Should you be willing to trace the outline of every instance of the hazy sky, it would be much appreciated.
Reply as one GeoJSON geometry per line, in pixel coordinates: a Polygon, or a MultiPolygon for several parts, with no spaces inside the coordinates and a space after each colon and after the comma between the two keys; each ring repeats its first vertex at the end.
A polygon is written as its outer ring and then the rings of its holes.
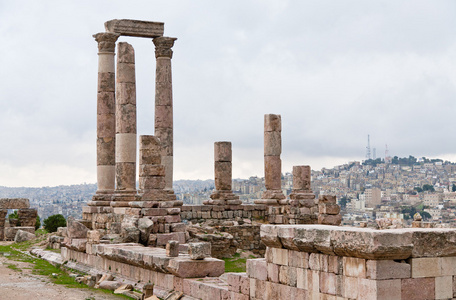
{"type": "MultiPolygon", "coordinates": [[[[174,47],[173,67],[175,179],[213,179],[213,142],[227,140],[233,143],[233,177],[263,176],[263,115],[267,113],[282,114],[283,172],[290,172],[293,165],[310,164],[314,170],[364,158],[367,135],[371,135],[371,147],[377,149],[377,157],[383,157],[386,143],[392,156],[440,157],[456,161],[456,1],[321,1],[250,1],[150,1],[92,1],[0,0],[0,186],[47,186],[96,182],[96,125],[97,45],[91,35],[104,31],[104,22],[111,19],[135,19],[165,22],[165,35],[178,38],[174,47]]],[[[155,57],[153,44],[150,39],[120,37],[135,46],[137,82],[138,134],[153,134],[155,57]]]]}

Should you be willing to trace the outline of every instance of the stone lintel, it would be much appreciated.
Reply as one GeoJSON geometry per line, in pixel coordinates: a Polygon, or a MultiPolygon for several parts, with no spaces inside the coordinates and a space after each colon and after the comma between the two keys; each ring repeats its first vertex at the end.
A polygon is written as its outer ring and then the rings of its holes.
{"type": "Polygon", "coordinates": [[[456,233],[455,229],[437,228],[411,228],[384,230],[375,230],[367,228],[352,228],[324,225],[261,225],[261,237],[266,246],[273,248],[297,249],[303,252],[310,252],[377,260],[391,260],[424,257],[439,257],[456,256],[456,233]]]}
{"type": "Polygon", "coordinates": [[[29,199],[23,198],[0,198],[0,209],[17,209],[30,208],[30,206],[29,199]]]}
{"type": "Polygon", "coordinates": [[[150,38],[154,38],[163,36],[164,30],[164,23],[160,22],[155,22],[135,20],[125,19],[115,19],[105,22],[105,30],[108,32],[116,33],[124,36],[128,36],[150,38]]]}

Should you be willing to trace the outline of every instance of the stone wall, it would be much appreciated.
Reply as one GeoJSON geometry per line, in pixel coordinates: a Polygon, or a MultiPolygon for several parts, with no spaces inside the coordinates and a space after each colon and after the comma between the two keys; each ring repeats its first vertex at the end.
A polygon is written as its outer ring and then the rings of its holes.
{"type": "MultiPolygon", "coordinates": [[[[261,299],[385,299],[391,300],[420,299],[452,299],[456,293],[454,286],[456,280],[456,231],[449,229],[432,229],[418,228],[383,230],[375,230],[364,228],[353,228],[324,225],[262,225],[261,236],[263,243],[267,246],[265,258],[247,260],[247,273],[228,273],[220,275],[220,266],[214,266],[213,275],[208,267],[197,276],[193,272],[201,272],[188,264],[188,257],[183,253],[177,258],[166,257],[164,249],[148,248],[135,244],[111,245],[90,245],[91,249],[86,253],[64,248],[62,252],[63,259],[77,261],[137,282],[152,283],[159,289],[180,291],[184,293],[184,299],[236,300],[261,299]],[[190,277],[206,277],[195,279],[190,277]]],[[[207,258],[197,263],[210,264],[215,260],[207,258]]]]}

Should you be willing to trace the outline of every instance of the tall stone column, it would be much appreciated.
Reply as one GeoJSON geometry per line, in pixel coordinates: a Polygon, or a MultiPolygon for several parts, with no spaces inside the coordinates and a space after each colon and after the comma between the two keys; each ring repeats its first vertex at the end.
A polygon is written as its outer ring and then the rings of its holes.
{"type": "Polygon", "coordinates": [[[215,205],[238,205],[243,203],[239,200],[239,196],[235,195],[232,191],[232,151],[231,142],[214,142],[214,155],[215,191],[210,195],[211,200],[207,201],[204,201],[204,204],[215,205]]]}
{"type": "Polygon", "coordinates": [[[165,188],[169,193],[173,194],[173,109],[172,81],[171,60],[173,53],[172,48],[176,39],[177,38],[165,37],[158,37],[153,39],[155,45],[156,67],[156,77],[155,86],[156,90],[155,95],[155,136],[158,137],[162,145],[162,163],[165,167],[165,188]]]}
{"type": "Polygon", "coordinates": [[[120,207],[129,207],[129,202],[135,200],[136,190],[136,135],[137,131],[136,110],[136,94],[134,49],[129,43],[121,42],[118,47],[116,102],[116,191],[111,206],[120,207]]]}
{"type": "Polygon", "coordinates": [[[115,188],[115,63],[114,59],[115,55],[115,47],[119,34],[111,33],[98,33],[93,36],[98,43],[98,80],[97,103],[97,191],[89,205],[99,206],[103,206],[103,201],[106,201],[105,206],[108,206],[115,188]]]}
{"type": "Polygon", "coordinates": [[[280,157],[282,148],[281,143],[281,116],[273,114],[266,114],[264,118],[264,153],[265,175],[265,184],[266,190],[263,194],[261,199],[255,201],[255,203],[260,204],[276,205],[280,203],[278,201],[286,198],[281,189],[281,159],[280,157]]]}

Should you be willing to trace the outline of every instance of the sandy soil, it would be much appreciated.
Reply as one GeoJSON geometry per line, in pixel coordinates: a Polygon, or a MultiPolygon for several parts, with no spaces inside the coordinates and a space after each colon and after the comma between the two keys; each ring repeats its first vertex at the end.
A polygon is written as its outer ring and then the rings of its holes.
{"type": "Polygon", "coordinates": [[[125,298],[107,294],[97,291],[73,288],[69,288],[51,283],[48,277],[32,274],[31,270],[33,266],[32,264],[10,260],[6,257],[0,255],[0,300],[46,300],[50,299],[69,300],[87,300],[85,299],[96,300],[125,299],[125,298]],[[21,271],[12,270],[7,266],[14,263],[21,271]]]}

